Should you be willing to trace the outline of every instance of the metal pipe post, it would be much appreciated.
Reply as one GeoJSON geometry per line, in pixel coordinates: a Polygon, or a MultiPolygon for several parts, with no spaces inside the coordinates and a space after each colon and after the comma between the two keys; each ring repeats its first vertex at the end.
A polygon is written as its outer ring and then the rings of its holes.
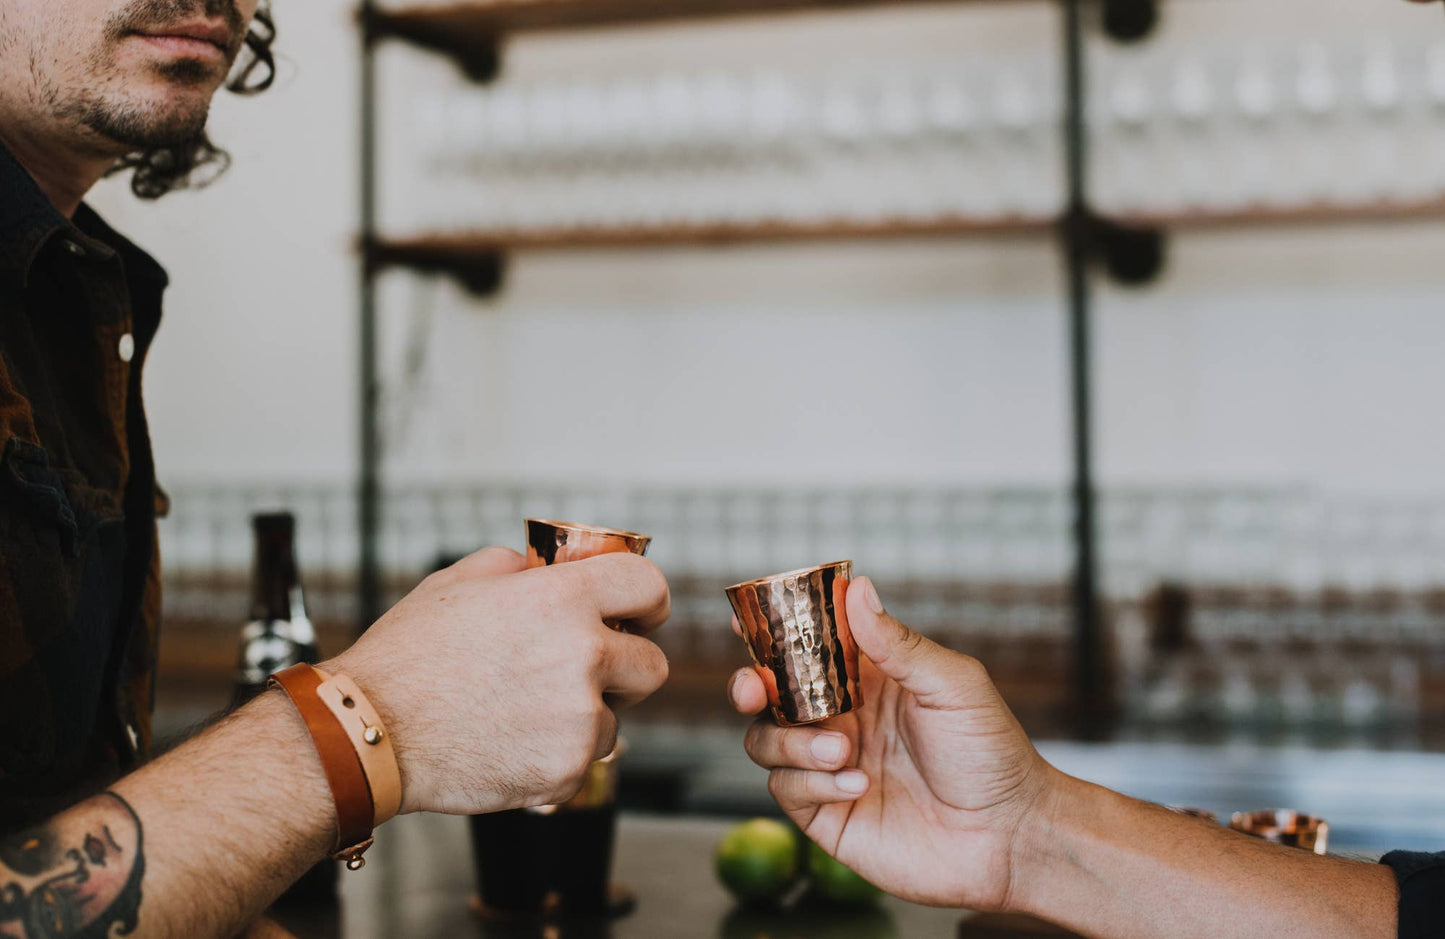
{"type": "Polygon", "coordinates": [[[1101,736],[1108,711],[1108,686],[1103,653],[1098,590],[1096,506],[1093,476],[1089,257],[1091,252],[1092,215],[1087,194],[1087,145],[1083,31],[1081,19],[1082,0],[1063,0],[1065,85],[1065,146],[1067,165],[1067,206],[1062,228],[1068,280],[1074,519],[1075,551],[1072,698],[1076,734],[1087,739],[1101,736]]]}
{"type": "Polygon", "coordinates": [[[359,368],[359,473],[357,503],[358,537],[358,590],[357,594],[358,632],[368,627],[380,614],[378,543],[380,500],[380,442],[378,420],[378,396],[375,274],[371,260],[371,249],[376,237],[376,114],[374,38],[372,32],[374,10],[372,0],[363,0],[360,11],[361,23],[360,99],[359,103],[360,251],[358,364],[359,368]]]}

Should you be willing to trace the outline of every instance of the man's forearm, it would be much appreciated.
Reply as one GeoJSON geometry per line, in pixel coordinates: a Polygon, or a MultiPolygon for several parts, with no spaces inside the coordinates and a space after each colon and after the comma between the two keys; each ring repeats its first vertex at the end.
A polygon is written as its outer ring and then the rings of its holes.
{"type": "Polygon", "coordinates": [[[1010,905],[1090,935],[1200,937],[1247,936],[1394,937],[1397,891],[1392,871],[1380,865],[1316,855],[1299,849],[1278,846],[1074,779],[1065,777],[1021,838],[1010,905]]]}
{"type": "Polygon", "coordinates": [[[86,801],[25,832],[0,842],[0,938],[110,934],[110,924],[135,925],[136,936],[232,936],[327,851],[335,817],[330,792],[305,726],[288,701],[275,691],[266,693],[189,742],[116,783],[108,793],[86,801]]]}

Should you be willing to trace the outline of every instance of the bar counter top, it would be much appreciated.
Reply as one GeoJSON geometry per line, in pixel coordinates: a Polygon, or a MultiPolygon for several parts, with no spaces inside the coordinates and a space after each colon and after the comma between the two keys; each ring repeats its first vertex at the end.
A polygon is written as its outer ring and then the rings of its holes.
{"type": "Polygon", "coordinates": [[[964,912],[918,906],[886,896],[878,906],[789,913],[738,909],[713,873],[713,848],[735,821],[692,817],[664,817],[625,813],[620,817],[613,880],[631,889],[638,900],[634,911],[609,923],[582,923],[545,927],[485,922],[469,909],[475,886],[466,819],[432,815],[406,816],[383,827],[360,872],[340,871],[340,900],[335,909],[305,908],[273,911],[273,916],[299,939],[429,939],[433,937],[512,937],[612,939],[765,939],[924,939],[956,936],[964,912]]]}

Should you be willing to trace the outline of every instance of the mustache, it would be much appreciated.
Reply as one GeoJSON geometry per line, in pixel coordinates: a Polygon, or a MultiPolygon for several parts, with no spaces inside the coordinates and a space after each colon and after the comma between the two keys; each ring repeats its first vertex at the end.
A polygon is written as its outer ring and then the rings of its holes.
{"type": "Polygon", "coordinates": [[[141,32],[155,32],[184,21],[198,19],[221,19],[226,23],[228,35],[226,49],[229,62],[235,60],[245,40],[246,23],[234,0],[139,0],[110,16],[105,24],[105,32],[108,38],[118,41],[128,35],[141,32]]]}

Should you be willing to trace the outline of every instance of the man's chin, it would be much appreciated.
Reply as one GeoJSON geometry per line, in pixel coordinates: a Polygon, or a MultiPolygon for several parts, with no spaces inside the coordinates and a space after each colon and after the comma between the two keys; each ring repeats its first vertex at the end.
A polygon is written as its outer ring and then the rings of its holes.
{"type": "Polygon", "coordinates": [[[192,143],[202,135],[206,126],[209,106],[209,96],[198,97],[196,101],[174,101],[145,105],[129,104],[115,107],[96,106],[86,115],[85,126],[120,152],[168,148],[192,143]]]}

